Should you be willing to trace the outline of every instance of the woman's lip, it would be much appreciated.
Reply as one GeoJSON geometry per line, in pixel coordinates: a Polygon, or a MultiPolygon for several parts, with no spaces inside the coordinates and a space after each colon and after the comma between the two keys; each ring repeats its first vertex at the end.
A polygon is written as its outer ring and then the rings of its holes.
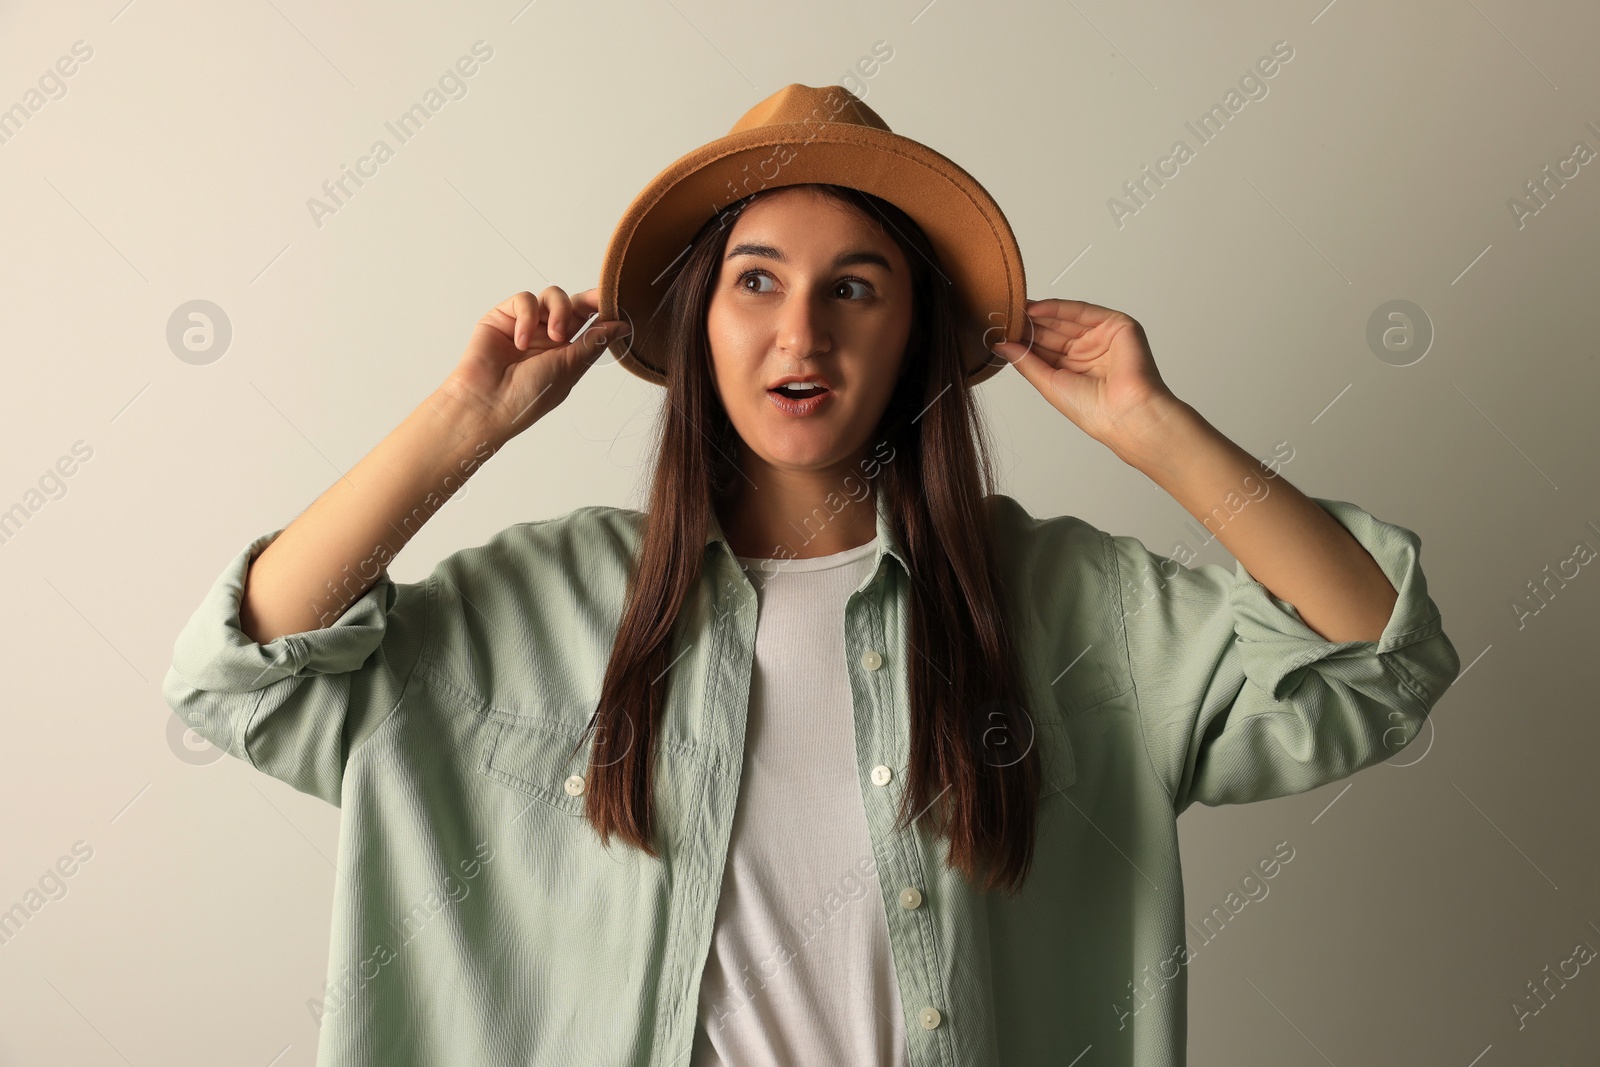
{"type": "Polygon", "coordinates": [[[801,417],[812,414],[832,396],[832,390],[822,390],[810,396],[798,399],[791,399],[778,390],[768,390],[768,395],[774,405],[780,412],[793,417],[801,417]]]}
{"type": "Polygon", "coordinates": [[[807,384],[819,387],[825,389],[831,388],[831,385],[825,379],[817,378],[783,378],[771,388],[778,388],[786,385],[807,384]]]}

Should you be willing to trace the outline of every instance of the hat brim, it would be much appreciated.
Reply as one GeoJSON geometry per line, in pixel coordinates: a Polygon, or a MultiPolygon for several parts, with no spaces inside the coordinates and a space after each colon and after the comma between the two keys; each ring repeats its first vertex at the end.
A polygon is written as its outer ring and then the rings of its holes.
{"type": "Polygon", "coordinates": [[[1002,211],[980,183],[952,160],[916,141],[886,130],[846,123],[766,125],[733,133],[684,155],[656,176],[634,199],[613,232],[603,260],[599,287],[600,319],[628,321],[633,328],[627,337],[608,347],[619,363],[636,375],[663,387],[667,380],[664,359],[651,349],[647,326],[695,233],[716,211],[763,188],[818,182],[834,183],[869,192],[899,206],[925,230],[939,258],[941,273],[950,281],[958,310],[958,343],[970,386],[996,374],[1008,362],[988,347],[1001,339],[1020,341],[1027,325],[1024,268],[1016,239],[1002,211]]]}

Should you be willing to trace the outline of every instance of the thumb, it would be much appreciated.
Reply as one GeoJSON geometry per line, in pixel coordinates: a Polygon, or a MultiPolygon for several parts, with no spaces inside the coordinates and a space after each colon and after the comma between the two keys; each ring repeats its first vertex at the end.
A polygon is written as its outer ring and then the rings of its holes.
{"type": "Polygon", "coordinates": [[[1032,344],[1005,340],[993,344],[990,349],[1009,362],[1037,389],[1043,392],[1055,369],[1045,360],[1032,350],[1032,344]]]}
{"type": "Polygon", "coordinates": [[[631,326],[625,320],[602,320],[594,323],[571,346],[576,357],[587,364],[592,364],[604,351],[609,344],[619,342],[631,332],[631,326]]]}

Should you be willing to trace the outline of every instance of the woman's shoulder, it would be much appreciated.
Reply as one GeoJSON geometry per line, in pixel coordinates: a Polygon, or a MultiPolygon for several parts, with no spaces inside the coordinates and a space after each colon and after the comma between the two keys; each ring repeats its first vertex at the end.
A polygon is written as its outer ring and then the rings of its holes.
{"type": "Polygon", "coordinates": [[[642,530],[645,513],[632,508],[601,504],[582,505],[560,515],[542,519],[525,520],[506,527],[499,536],[517,533],[527,537],[582,537],[598,534],[637,538],[642,530]]]}
{"type": "Polygon", "coordinates": [[[429,647],[428,676],[459,696],[518,714],[543,714],[594,706],[588,680],[602,677],[610,638],[621,616],[627,592],[630,548],[637,540],[637,519],[628,509],[589,504],[552,517],[511,523],[475,545],[458,549],[440,560],[428,582],[429,647]]]}
{"type": "Polygon", "coordinates": [[[1013,496],[993,493],[987,498],[998,565],[1008,583],[1041,603],[1080,601],[1092,607],[1115,594],[1118,582],[1113,538],[1091,523],[1073,514],[1037,515],[1013,496]]]}
{"type": "Polygon", "coordinates": [[[1002,548],[1011,551],[1036,551],[1059,552],[1063,550],[1098,552],[1104,550],[1107,534],[1089,522],[1072,514],[1036,515],[1020,501],[1009,495],[996,493],[990,495],[987,499],[995,535],[1002,548]]]}
{"type": "Polygon", "coordinates": [[[545,576],[569,581],[578,574],[593,581],[614,573],[623,579],[641,538],[644,514],[634,509],[610,505],[584,505],[556,516],[511,523],[478,544],[455,550],[441,560],[437,568],[448,579],[471,579],[479,575],[491,575],[503,581],[507,575],[522,575],[534,580],[545,576]]]}

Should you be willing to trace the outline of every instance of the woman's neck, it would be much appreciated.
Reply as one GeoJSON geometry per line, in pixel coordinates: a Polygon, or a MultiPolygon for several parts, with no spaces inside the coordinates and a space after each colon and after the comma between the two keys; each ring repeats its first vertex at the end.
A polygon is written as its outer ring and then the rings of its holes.
{"type": "Polygon", "coordinates": [[[719,521],[735,555],[756,558],[811,558],[840,552],[869,542],[876,535],[875,485],[857,473],[787,472],[767,468],[758,476],[739,480],[741,488],[718,507],[719,521]]]}

